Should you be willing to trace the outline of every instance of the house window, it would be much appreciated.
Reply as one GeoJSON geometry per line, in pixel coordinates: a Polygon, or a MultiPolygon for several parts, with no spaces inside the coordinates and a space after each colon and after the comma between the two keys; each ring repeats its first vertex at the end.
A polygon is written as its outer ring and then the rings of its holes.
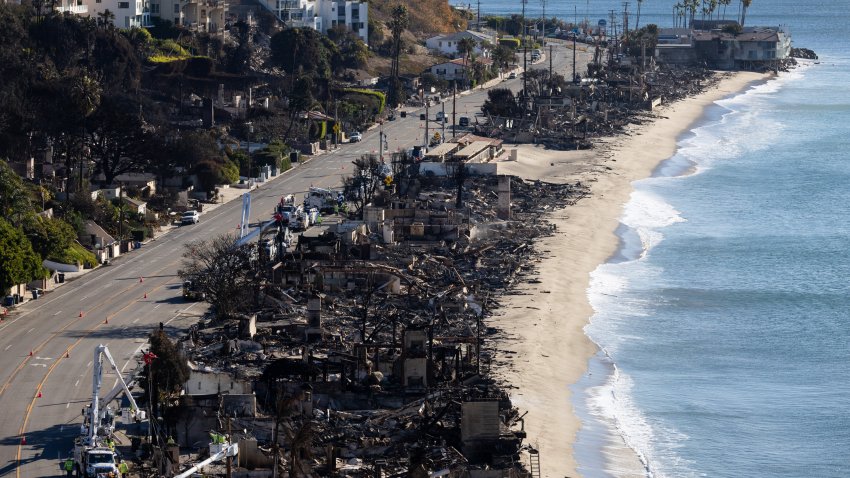
{"type": "Polygon", "coordinates": [[[125,16],[125,28],[129,28],[130,26],[130,18],[129,16],[125,16]]]}
{"type": "Polygon", "coordinates": [[[442,41],[439,41],[438,46],[441,47],[443,46],[442,41]]]}
{"type": "Polygon", "coordinates": [[[180,8],[179,4],[174,4],[174,14],[179,14],[180,12],[180,8]]]}
{"type": "Polygon", "coordinates": [[[160,12],[160,5],[158,4],[152,4],[151,7],[151,13],[154,14],[159,14],[160,12]]]}
{"type": "Polygon", "coordinates": [[[201,10],[201,15],[202,17],[206,17],[206,10],[204,9],[205,10],[201,10]]]}
{"type": "Polygon", "coordinates": [[[118,2],[118,8],[121,9],[125,9],[129,8],[129,2],[118,2]]]}

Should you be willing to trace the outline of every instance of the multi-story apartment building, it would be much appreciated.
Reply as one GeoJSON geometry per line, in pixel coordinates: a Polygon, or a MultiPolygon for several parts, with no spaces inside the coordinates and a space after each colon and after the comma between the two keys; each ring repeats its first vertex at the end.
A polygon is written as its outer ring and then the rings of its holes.
{"type": "Polygon", "coordinates": [[[152,16],[169,21],[176,25],[181,25],[193,30],[214,33],[222,32],[225,24],[225,15],[227,11],[227,4],[225,0],[151,0],[151,10],[152,16]]]}
{"type": "MultiPolygon", "coordinates": [[[[109,10],[114,16],[113,22],[116,27],[121,28],[142,27],[151,25],[150,16],[150,0],[83,0],[87,8],[87,12],[90,17],[98,18],[102,15],[104,11],[109,10]]],[[[73,3],[77,3],[73,0],[69,0],[73,3]]]]}
{"type": "Polygon", "coordinates": [[[368,43],[368,5],[365,1],[339,0],[259,0],[264,5],[289,27],[302,28],[311,28],[324,33],[339,25],[344,26],[356,33],[364,42],[368,43]]]}

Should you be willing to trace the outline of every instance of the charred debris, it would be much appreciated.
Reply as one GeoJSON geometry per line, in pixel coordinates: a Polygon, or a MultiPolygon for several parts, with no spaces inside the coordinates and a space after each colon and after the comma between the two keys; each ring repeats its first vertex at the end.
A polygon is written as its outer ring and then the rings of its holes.
{"type": "Polygon", "coordinates": [[[550,70],[528,70],[523,80],[524,88],[515,95],[507,89],[492,90],[483,108],[487,121],[476,126],[476,134],[502,139],[508,142],[543,144],[550,148],[559,150],[590,149],[594,139],[622,133],[629,124],[638,124],[658,118],[654,111],[658,106],[693,95],[712,85],[717,77],[714,71],[702,66],[689,66],[658,64],[652,56],[653,46],[645,43],[637,46],[614,45],[607,47],[595,46],[593,59],[586,67],[583,78],[579,73],[570,79],[550,70]]]}
{"type": "Polygon", "coordinates": [[[178,342],[192,369],[180,398],[172,403],[165,428],[185,453],[203,449],[210,431],[230,432],[241,448],[231,476],[344,476],[348,477],[435,476],[503,477],[539,476],[540,454],[524,440],[523,413],[512,405],[507,393],[488,376],[495,354],[494,329],[486,325],[488,316],[519,283],[534,281],[535,239],[554,233],[544,213],[576,202],[590,193],[586,185],[528,182],[509,176],[471,176],[459,162],[448,177],[415,174],[416,166],[403,155],[394,157],[394,180],[385,180],[370,203],[351,217],[331,216],[298,236],[297,244],[257,261],[255,285],[246,290],[240,312],[228,318],[206,316],[178,342]]]}

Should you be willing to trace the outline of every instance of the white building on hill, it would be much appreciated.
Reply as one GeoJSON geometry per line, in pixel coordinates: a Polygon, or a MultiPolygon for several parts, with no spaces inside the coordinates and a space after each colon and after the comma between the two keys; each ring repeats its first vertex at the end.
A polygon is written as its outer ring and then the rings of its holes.
{"type": "Polygon", "coordinates": [[[118,28],[144,27],[151,25],[150,14],[150,4],[149,0],[84,0],[87,10],[88,16],[98,19],[104,11],[109,10],[114,16],[113,24],[118,28]]]}
{"type": "Polygon", "coordinates": [[[261,3],[289,27],[311,28],[324,33],[341,24],[354,32],[368,45],[368,4],[364,1],[336,0],[260,0],[261,3]]]}
{"type": "Polygon", "coordinates": [[[472,52],[477,56],[489,56],[489,50],[483,45],[488,43],[493,44],[495,39],[481,32],[467,31],[458,32],[440,35],[427,39],[425,43],[428,49],[437,51],[447,56],[454,57],[460,56],[457,48],[460,41],[465,38],[469,38],[476,42],[472,52]]]}

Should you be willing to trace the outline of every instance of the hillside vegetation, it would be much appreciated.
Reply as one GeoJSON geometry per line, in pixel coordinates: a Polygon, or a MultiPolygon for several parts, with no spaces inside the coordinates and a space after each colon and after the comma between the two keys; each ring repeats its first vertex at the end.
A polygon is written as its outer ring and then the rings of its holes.
{"type": "Polygon", "coordinates": [[[432,34],[453,32],[465,29],[467,25],[467,21],[463,14],[451,8],[447,0],[370,0],[370,18],[385,23],[390,17],[390,12],[395,5],[402,3],[407,7],[410,17],[410,31],[417,36],[428,36],[432,34]]]}

